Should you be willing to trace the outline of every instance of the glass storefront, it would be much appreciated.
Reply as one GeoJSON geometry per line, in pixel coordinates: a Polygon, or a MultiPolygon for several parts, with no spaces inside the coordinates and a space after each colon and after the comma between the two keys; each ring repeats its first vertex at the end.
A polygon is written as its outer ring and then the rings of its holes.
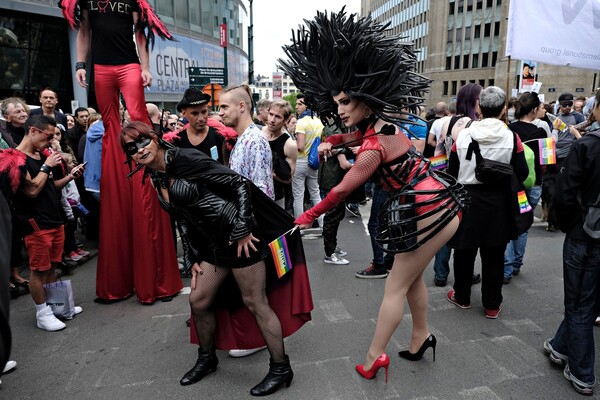
{"type": "Polygon", "coordinates": [[[63,19],[47,16],[3,10],[0,20],[0,99],[13,96],[24,98],[28,104],[39,105],[39,91],[46,86],[51,87],[58,93],[59,101],[59,107],[65,110],[70,110],[70,102],[72,95],[71,65],[67,27],[63,19]]]}

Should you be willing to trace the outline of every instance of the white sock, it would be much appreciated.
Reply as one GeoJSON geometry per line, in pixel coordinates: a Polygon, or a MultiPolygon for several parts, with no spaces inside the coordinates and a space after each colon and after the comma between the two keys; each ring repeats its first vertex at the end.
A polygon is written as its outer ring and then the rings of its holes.
{"type": "Polygon", "coordinates": [[[44,310],[47,306],[46,302],[45,302],[41,304],[35,304],[36,309],[36,313],[37,312],[44,310]]]}

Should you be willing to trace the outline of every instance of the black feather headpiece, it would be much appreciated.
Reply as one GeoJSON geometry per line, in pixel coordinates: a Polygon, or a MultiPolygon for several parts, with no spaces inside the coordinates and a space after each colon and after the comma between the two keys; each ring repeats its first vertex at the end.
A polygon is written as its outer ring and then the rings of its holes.
{"type": "Polygon", "coordinates": [[[392,36],[385,34],[389,24],[383,25],[373,20],[370,16],[357,18],[356,14],[347,15],[344,8],[338,13],[318,12],[314,20],[305,20],[305,26],[300,25],[297,31],[292,31],[292,45],[282,46],[289,60],[278,60],[283,69],[290,77],[298,89],[305,94],[308,107],[318,112],[322,120],[337,117],[337,108],[332,97],[343,91],[351,97],[364,101],[375,115],[386,121],[411,123],[407,120],[400,120],[399,115],[408,113],[401,109],[406,108],[411,113],[418,113],[418,106],[424,102],[423,95],[432,81],[414,72],[417,59],[412,43],[399,36],[392,36]]]}

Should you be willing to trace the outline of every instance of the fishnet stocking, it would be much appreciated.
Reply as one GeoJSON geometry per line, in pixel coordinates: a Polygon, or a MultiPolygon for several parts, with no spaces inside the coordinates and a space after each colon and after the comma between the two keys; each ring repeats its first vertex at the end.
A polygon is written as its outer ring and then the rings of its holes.
{"type": "Polygon", "coordinates": [[[203,261],[200,266],[203,272],[202,274],[197,274],[196,281],[196,288],[190,292],[189,299],[197,335],[198,340],[203,351],[211,349],[214,345],[214,338],[216,327],[216,319],[214,311],[211,307],[218,290],[220,286],[229,273],[229,269],[218,267],[203,261]]]}
{"type": "Polygon", "coordinates": [[[276,362],[283,361],[285,354],[280,321],[275,313],[270,306],[266,294],[266,268],[264,262],[261,261],[253,265],[243,268],[233,269],[233,275],[240,289],[244,303],[255,317],[260,330],[268,349],[272,360],[276,362]]]}

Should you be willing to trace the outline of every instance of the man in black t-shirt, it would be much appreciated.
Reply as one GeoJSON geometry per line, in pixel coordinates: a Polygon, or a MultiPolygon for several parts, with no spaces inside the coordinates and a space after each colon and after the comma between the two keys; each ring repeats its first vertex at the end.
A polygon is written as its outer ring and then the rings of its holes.
{"type": "Polygon", "coordinates": [[[183,117],[188,119],[189,123],[186,129],[182,130],[178,135],[180,139],[176,144],[178,147],[187,148],[194,148],[206,154],[220,163],[224,165],[223,152],[224,137],[217,133],[216,129],[208,126],[207,123],[209,112],[208,103],[212,97],[195,88],[190,88],[186,90],[182,99],[177,106],[177,110],[183,117]]]}
{"type": "Polygon", "coordinates": [[[40,93],[39,101],[42,107],[30,111],[30,116],[37,115],[44,115],[52,118],[56,120],[57,124],[61,124],[66,131],[67,127],[67,119],[65,114],[64,114],[55,108],[58,104],[58,99],[57,94],[51,87],[45,87],[40,93]]]}
{"type": "MultiPolygon", "coordinates": [[[[16,149],[24,154],[25,162],[22,168],[23,176],[14,202],[15,208],[14,216],[19,229],[24,235],[24,240],[29,256],[30,272],[29,289],[36,308],[37,328],[49,331],[63,330],[66,325],[55,317],[51,308],[46,303],[46,296],[43,284],[56,281],[55,266],[62,261],[64,238],[63,218],[60,212],[59,191],[69,182],[82,175],[85,167],[81,165],[74,168],[62,178],[55,180],[53,169],[60,166],[62,158],[57,152],[51,153],[46,157],[42,154],[49,146],[55,132],[56,123],[54,119],[43,115],[29,117],[25,125],[25,137],[16,149]]],[[[81,312],[81,308],[76,308],[75,313],[81,312]]]]}
{"type": "Polygon", "coordinates": [[[76,79],[80,86],[87,87],[86,61],[91,52],[91,60],[94,65],[94,83],[97,103],[105,128],[102,146],[102,167],[100,212],[99,251],[96,286],[98,301],[113,301],[125,299],[134,293],[142,303],[153,303],[156,298],[171,296],[179,291],[181,282],[174,279],[179,277],[175,249],[164,244],[174,242],[164,235],[171,235],[169,216],[161,210],[151,185],[143,185],[140,174],[127,178],[129,171],[120,143],[121,117],[119,110],[119,92],[123,96],[131,121],[139,121],[151,125],[144,96],[144,88],[153,84],[149,66],[149,44],[153,43],[155,34],[168,39],[173,38],[154,12],[146,0],[61,0],[63,14],[73,28],[79,28],[77,36],[77,48],[76,79]],[[141,271],[158,271],[165,274],[154,283],[152,277],[137,278],[141,271]],[[133,234],[140,226],[139,221],[149,221],[149,226],[142,235],[133,234]],[[79,27],[76,16],[78,7],[80,11],[79,27]]]}

